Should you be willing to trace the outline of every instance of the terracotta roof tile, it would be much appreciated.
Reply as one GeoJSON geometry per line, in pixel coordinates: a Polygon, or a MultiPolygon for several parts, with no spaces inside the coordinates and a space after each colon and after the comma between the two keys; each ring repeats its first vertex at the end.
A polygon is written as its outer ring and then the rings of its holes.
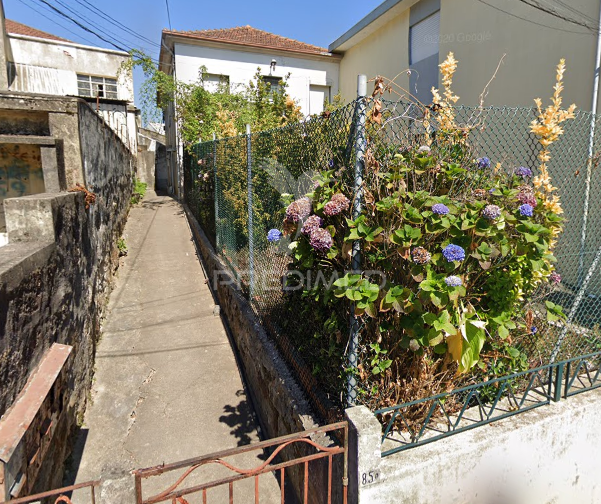
{"type": "Polygon", "coordinates": [[[246,26],[224,29],[195,30],[191,31],[163,30],[163,33],[177,35],[191,38],[258,47],[314,54],[329,54],[327,49],[310,44],[305,43],[289,38],[270,33],[247,25],[246,26]]]}
{"type": "Polygon", "coordinates": [[[59,41],[66,42],[70,42],[69,40],[62,38],[56,36],[48,33],[23,24],[12,20],[6,19],[5,21],[6,25],[6,29],[7,33],[29,36],[46,39],[59,41]]]}

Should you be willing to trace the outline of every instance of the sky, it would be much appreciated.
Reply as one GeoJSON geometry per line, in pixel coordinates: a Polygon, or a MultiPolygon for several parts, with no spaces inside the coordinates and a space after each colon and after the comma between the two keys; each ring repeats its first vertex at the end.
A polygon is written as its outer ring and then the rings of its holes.
{"type": "MultiPolygon", "coordinates": [[[[62,11],[107,39],[111,39],[129,47],[141,49],[155,58],[158,54],[162,28],[170,28],[166,2],[168,1],[171,24],[173,30],[196,30],[234,27],[248,25],[277,34],[320,46],[326,47],[380,4],[384,0],[306,0],[302,1],[278,0],[216,0],[212,1],[176,0],[85,0],[4,0],[5,17],[78,43],[113,48],[110,44],[85,31],[69,20],[52,10],[50,5],[62,11]],[[149,40],[142,40],[125,31],[120,24],[149,40]],[[94,9],[100,10],[104,16],[94,9]]],[[[139,88],[143,78],[140,70],[135,70],[134,77],[137,105],[139,88]]]]}

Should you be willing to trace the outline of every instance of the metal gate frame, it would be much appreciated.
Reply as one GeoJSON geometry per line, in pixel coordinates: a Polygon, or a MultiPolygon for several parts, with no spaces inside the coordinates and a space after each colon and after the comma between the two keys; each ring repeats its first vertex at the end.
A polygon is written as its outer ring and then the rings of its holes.
{"type": "Polygon", "coordinates": [[[348,478],[348,422],[339,422],[333,424],[244,446],[170,464],[134,470],[135,484],[136,504],[153,504],[163,502],[170,502],[174,504],[187,504],[184,496],[195,493],[202,493],[202,504],[207,504],[207,489],[227,485],[229,486],[229,503],[233,504],[233,486],[234,482],[255,477],[255,504],[259,504],[259,475],[271,472],[280,472],[281,504],[285,502],[284,484],[285,483],[285,468],[304,464],[304,476],[303,503],[308,504],[309,462],[328,457],[328,488],[327,503],[332,504],[332,460],[335,455],[343,455],[344,461],[342,483],[343,504],[347,504],[348,478]],[[182,489],[177,489],[187,477],[197,469],[207,464],[220,464],[236,474],[228,477],[182,489]],[[185,470],[177,481],[160,493],[149,497],[143,496],[142,480],[180,469],[185,470]],[[251,452],[262,452],[267,449],[273,449],[268,458],[260,465],[251,469],[239,469],[223,459],[239,454],[251,452]],[[302,443],[314,448],[316,453],[272,464],[274,460],[283,449],[289,446],[302,443]],[[330,434],[333,439],[337,439],[337,432],[341,432],[342,444],[328,447],[317,443],[310,438],[318,434],[330,434]]]}
{"type": "Polygon", "coordinates": [[[24,497],[14,499],[0,503],[1,504],[24,504],[37,502],[47,498],[56,497],[54,504],[62,503],[71,504],[75,504],[64,494],[69,494],[76,490],[88,487],[90,487],[91,503],[95,504],[95,488],[100,485],[101,481],[97,480],[98,481],[91,481],[77,484],[24,497]]]}

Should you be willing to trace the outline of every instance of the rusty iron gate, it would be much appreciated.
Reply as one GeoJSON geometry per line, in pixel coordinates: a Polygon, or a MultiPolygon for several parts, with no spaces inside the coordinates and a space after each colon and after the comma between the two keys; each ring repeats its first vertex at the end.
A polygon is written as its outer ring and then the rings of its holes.
{"type": "Polygon", "coordinates": [[[64,503],[69,504],[77,504],[77,502],[73,502],[70,497],[74,491],[82,489],[89,488],[90,494],[90,500],[91,504],[96,504],[95,488],[99,486],[101,482],[99,480],[81,483],[52,490],[24,497],[14,499],[4,502],[0,502],[0,504],[20,504],[37,503],[42,501],[46,502],[50,501],[54,504],[64,503]]]}
{"type": "MultiPolygon", "coordinates": [[[[280,486],[277,500],[283,504],[287,501],[287,497],[291,484],[295,489],[295,494],[305,504],[318,499],[329,504],[347,504],[348,468],[348,422],[341,422],[277,438],[174,463],[141,469],[134,471],[135,481],[136,504],[152,504],[166,502],[174,504],[189,504],[188,497],[194,494],[198,497],[202,496],[202,503],[225,502],[221,500],[212,500],[210,490],[225,486],[230,504],[234,503],[235,488],[234,483],[254,478],[254,504],[262,503],[259,487],[259,477],[272,472],[280,486]],[[310,486],[310,462],[327,458],[327,476],[323,475],[327,480],[324,496],[311,495],[310,486]],[[151,496],[146,496],[147,492],[143,491],[143,480],[179,471],[181,473],[173,483],[151,496]],[[226,469],[230,475],[199,483],[185,484],[186,480],[201,468],[210,465],[217,465],[226,469]],[[253,452],[266,458],[261,464],[253,468],[245,469],[235,466],[231,461],[233,456],[253,452]],[[339,478],[333,477],[334,473],[340,474],[334,463],[334,459],[337,455],[342,457],[342,474],[339,478]],[[301,476],[291,483],[287,478],[294,471],[301,476]],[[328,440],[329,447],[314,440],[321,438],[328,440]]],[[[250,502],[248,492],[238,502],[250,502]]]]}

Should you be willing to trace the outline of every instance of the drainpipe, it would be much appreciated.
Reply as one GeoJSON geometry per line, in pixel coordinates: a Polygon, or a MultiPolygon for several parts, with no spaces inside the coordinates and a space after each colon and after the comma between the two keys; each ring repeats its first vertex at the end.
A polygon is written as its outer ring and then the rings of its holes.
{"type": "Polygon", "coordinates": [[[601,3],[600,1],[599,19],[597,27],[597,46],[595,63],[592,101],[591,110],[592,114],[590,127],[586,178],[585,187],[585,195],[583,213],[583,219],[580,248],[577,285],[579,289],[582,285],[584,270],[584,257],[586,245],[588,218],[590,197],[591,183],[593,165],[594,147],[595,125],[599,90],[601,59],[601,3]]]}

